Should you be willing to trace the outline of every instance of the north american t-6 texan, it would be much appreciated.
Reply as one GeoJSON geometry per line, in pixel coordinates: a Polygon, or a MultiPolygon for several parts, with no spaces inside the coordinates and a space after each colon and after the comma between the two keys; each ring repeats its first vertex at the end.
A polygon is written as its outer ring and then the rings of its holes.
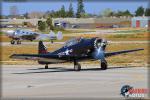
{"type": "Polygon", "coordinates": [[[45,65],[45,69],[48,69],[48,64],[54,64],[58,63],[73,62],[74,64],[74,69],[75,71],[79,71],[81,70],[81,66],[79,63],[79,62],[87,60],[95,61],[96,60],[100,62],[100,67],[102,70],[106,70],[107,68],[107,62],[105,58],[110,57],[116,55],[132,52],[143,50],[145,49],[141,48],[129,50],[125,50],[113,52],[106,52],[105,49],[108,43],[107,42],[105,39],[97,38],[99,37],[95,37],[93,38],[74,38],[66,42],[64,46],[57,50],[52,52],[48,52],[45,46],[44,46],[42,41],[39,41],[38,48],[38,54],[14,54],[10,56],[10,58],[17,59],[33,60],[38,61],[39,64],[43,64],[45,65]]]}

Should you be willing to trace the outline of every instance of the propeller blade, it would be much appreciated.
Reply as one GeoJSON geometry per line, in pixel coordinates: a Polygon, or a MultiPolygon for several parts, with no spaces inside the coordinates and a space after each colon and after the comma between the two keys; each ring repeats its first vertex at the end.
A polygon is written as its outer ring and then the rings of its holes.
{"type": "Polygon", "coordinates": [[[92,54],[93,58],[97,60],[104,60],[105,58],[105,49],[107,44],[107,40],[103,39],[96,39],[94,42],[94,47],[95,49],[92,54]]]}
{"type": "Polygon", "coordinates": [[[92,55],[94,59],[98,60],[98,59],[102,60],[105,59],[104,52],[104,50],[100,47],[98,48],[96,48],[93,53],[92,55]]]}

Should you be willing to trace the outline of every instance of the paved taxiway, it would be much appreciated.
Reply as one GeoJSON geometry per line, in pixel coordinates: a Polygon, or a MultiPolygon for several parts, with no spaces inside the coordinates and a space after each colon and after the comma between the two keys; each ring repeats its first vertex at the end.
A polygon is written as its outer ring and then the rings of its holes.
{"type": "Polygon", "coordinates": [[[132,86],[135,88],[147,88],[148,86],[147,87],[148,68],[144,67],[123,67],[109,66],[109,69],[104,71],[98,69],[99,65],[83,65],[82,67],[82,71],[78,72],[73,71],[73,65],[71,64],[58,64],[56,65],[51,65],[50,64],[49,69],[43,69],[44,66],[40,65],[3,65],[2,68],[2,96],[5,98],[11,98],[16,97],[20,98],[29,97],[41,97],[46,98],[44,97],[51,98],[55,97],[76,98],[123,98],[120,94],[120,90],[122,86],[127,84],[132,86]]]}

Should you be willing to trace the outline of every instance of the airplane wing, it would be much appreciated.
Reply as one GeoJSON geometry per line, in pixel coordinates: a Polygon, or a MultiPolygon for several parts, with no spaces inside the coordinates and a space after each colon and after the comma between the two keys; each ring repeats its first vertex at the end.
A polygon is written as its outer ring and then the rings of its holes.
{"type": "Polygon", "coordinates": [[[105,57],[108,57],[120,54],[132,52],[143,50],[145,49],[140,48],[142,49],[135,49],[129,50],[125,50],[114,52],[109,52],[105,53],[105,57]]]}
{"type": "Polygon", "coordinates": [[[14,54],[10,56],[10,58],[17,59],[31,60],[40,61],[54,62],[57,61],[69,61],[67,60],[72,61],[73,61],[75,57],[76,58],[81,60],[88,59],[90,58],[87,56],[80,56],[66,55],[65,55],[49,54],[51,53],[47,54],[14,54]]]}
{"type": "Polygon", "coordinates": [[[17,59],[31,60],[42,60],[55,59],[59,59],[59,56],[54,54],[14,54],[10,56],[10,58],[17,59]]]}
{"type": "Polygon", "coordinates": [[[47,34],[38,34],[37,38],[35,39],[40,40],[48,40],[49,39],[49,35],[47,34]]]}

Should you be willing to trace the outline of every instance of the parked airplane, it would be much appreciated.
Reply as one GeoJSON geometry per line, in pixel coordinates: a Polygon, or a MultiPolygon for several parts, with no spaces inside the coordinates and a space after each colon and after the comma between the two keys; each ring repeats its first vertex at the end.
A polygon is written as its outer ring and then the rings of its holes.
{"type": "Polygon", "coordinates": [[[107,62],[105,58],[108,57],[120,54],[137,51],[141,50],[145,50],[144,49],[140,49],[126,50],[114,52],[105,52],[105,47],[106,49],[107,42],[105,39],[101,39],[101,38],[96,37],[94,38],[89,38],[91,39],[83,38],[74,38],[66,42],[64,46],[57,50],[53,52],[48,52],[45,46],[44,46],[42,41],[39,41],[38,52],[40,54],[14,54],[10,56],[10,58],[17,59],[33,60],[37,60],[39,64],[45,64],[45,68],[46,70],[48,68],[48,64],[62,63],[67,62],[74,62],[74,69],[75,71],[79,71],[81,68],[81,66],[78,62],[86,60],[97,60],[101,62],[101,68],[102,70],[106,70],[107,68],[107,62]]]}
{"type": "Polygon", "coordinates": [[[57,39],[60,40],[63,38],[62,34],[63,33],[59,31],[57,34],[57,37],[53,31],[49,31],[51,32],[48,34],[44,34],[30,31],[26,30],[16,29],[15,31],[11,30],[5,32],[8,37],[12,39],[10,42],[11,44],[15,44],[16,41],[16,44],[21,44],[21,40],[31,40],[29,41],[37,40],[50,39],[51,43],[53,43],[53,41],[57,39]]]}

